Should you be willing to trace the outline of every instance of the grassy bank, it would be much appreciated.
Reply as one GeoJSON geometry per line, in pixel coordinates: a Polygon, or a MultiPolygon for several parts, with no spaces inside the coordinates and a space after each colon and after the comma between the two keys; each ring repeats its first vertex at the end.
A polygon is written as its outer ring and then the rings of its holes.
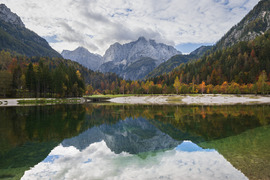
{"type": "MultiPolygon", "coordinates": [[[[144,96],[142,97],[147,96],[176,96],[176,94],[114,94],[116,95],[111,94],[108,94],[104,95],[93,95],[85,96],[83,97],[96,98],[109,98],[124,97],[128,97],[135,96],[140,97],[144,96]]],[[[182,94],[180,95],[185,96],[185,94],[182,94]]],[[[193,95],[196,96],[196,94],[193,95]]]]}
{"type": "Polygon", "coordinates": [[[47,98],[49,99],[45,98],[39,98],[35,99],[24,99],[18,100],[18,104],[55,104],[72,103],[80,103],[81,101],[81,99],[77,98],[64,99],[60,98],[62,99],[47,98]]]}

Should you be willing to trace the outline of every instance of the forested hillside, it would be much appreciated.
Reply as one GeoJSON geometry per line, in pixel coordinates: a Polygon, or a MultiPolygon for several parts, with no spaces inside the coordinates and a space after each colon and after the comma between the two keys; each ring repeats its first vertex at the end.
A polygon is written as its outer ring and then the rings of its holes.
{"type": "Polygon", "coordinates": [[[112,73],[103,74],[99,72],[95,72],[90,70],[75,62],[59,58],[53,58],[35,57],[29,58],[25,56],[15,56],[10,53],[2,50],[0,53],[0,96],[3,97],[72,97],[81,96],[85,93],[86,85],[91,86],[92,90],[102,88],[102,84],[109,86],[113,82],[121,82],[117,75],[112,73]]]}
{"type": "Polygon", "coordinates": [[[164,73],[168,73],[172,71],[172,70],[178,66],[183,63],[187,63],[189,61],[193,59],[195,59],[198,57],[195,55],[176,55],[172,57],[167,61],[161,64],[152,71],[146,76],[146,79],[149,78],[155,77],[164,73]]]}
{"type": "Polygon", "coordinates": [[[173,79],[177,76],[181,77],[183,83],[191,83],[194,78],[198,84],[204,80],[207,84],[220,85],[225,81],[230,82],[235,82],[240,84],[245,83],[253,83],[257,80],[260,73],[264,70],[269,77],[270,73],[270,31],[269,31],[263,35],[258,37],[254,40],[249,42],[241,42],[229,48],[221,50],[218,50],[213,53],[209,55],[205,55],[197,61],[179,67],[167,74],[165,74],[156,78],[153,78],[154,82],[157,82],[158,80],[169,79],[169,80],[173,79]]]}
{"type": "MultiPolygon", "coordinates": [[[[182,65],[178,67],[171,72],[154,78],[150,78],[149,81],[153,81],[155,85],[157,82],[162,82],[169,86],[175,85],[176,79],[180,82],[179,86],[184,85],[188,87],[190,83],[193,84],[193,90],[194,88],[194,84],[201,84],[203,81],[204,85],[211,85],[209,88],[209,92],[213,92],[214,86],[218,86],[215,92],[222,92],[218,89],[220,85],[225,85],[228,87],[232,84],[237,85],[240,92],[241,88],[238,85],[246,85],[250,84],[250,86],[245,88],[250,90],[245,90],[246,93],[257,93],[251,89],[251,84],[255,84],[254,89],[260,89],[259,92],[270,91],[265,89],[266,83],[262,90],[262,87],[257,87],[256,82],[262,80],[260,81],[266,82],[270,77],[270,30],[264,34],[258,37],[255,40],[247,42],[240,42],[233,46],[229,48],[215,51],[215,52],[209,55],[205,55],[197,61],[188,64],[182,65]]],[[[204,88],[206,91],[207,87],[204,88]]],[[[260,84],[257,85],[261,86],[260,84]]]]}

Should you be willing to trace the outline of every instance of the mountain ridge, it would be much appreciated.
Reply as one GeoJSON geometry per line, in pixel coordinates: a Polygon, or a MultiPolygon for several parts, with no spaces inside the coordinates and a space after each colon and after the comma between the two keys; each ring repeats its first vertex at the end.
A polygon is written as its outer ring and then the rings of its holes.
{"type": "Polygon", "coordinates": [[[127,60],[127,62],[133,62],[143,57],[149,57],[153,59],[155,59],[159,61],[166,59],[166,60],[174,55],[178,54],[182,54],[181,53],[173,47],[162,43],[156,43],[156,41],[152,39],[147,40],[145,37],[141,36],[135,41],[121,45],[120,43],[115,43],[108,48],[105,53],[103,57],[104,59],[104,63],[111,61],[115,61],[118,62],[123,60],[127,60]]]}
{"type": "Polygon", "coordinates": [[[201,83],[205,83],[208,87],[208,92],[223,92],[218,88],[210,90],[212,85],[218,87],[223,84],[227,85],[228,84],[235,85],[236,88],[230,93],[260,93],[264,94],[266,90],[260,87],[259,81],[267,81],[270,77],[270,8],[270,0],[261,0],[237,25],[231,28],[211,50],[199,59],[191,61],[183,66],[179,66],[169,73],[158,76],[147,80],[153,80],[154,83],[164,79],[167,86],[172,85],[173,81],[169,81],[168,79],[175,79],[181,77],[183,83],[187,84],[192,83],[200,84],[201,83]],[[239,84],[246,86],[246,90],[239,88],[239,84]]]}
{"type": "Polygon", "coordinates": [[[26,28],[25,27],[19,16],[12,12],[11,11],[6,5],[2,4],[0,4],[0,11],[1,9],[0,18],[0,50],[7,50],[15,52],[19,54],[28,56],[29,57],[35,56],[54,57],[62,57],[58,52],[51,48],[47,41],[39,36],[34,32],[26,28]]]}
{"type": "Polygon", "coordinates": [[[61,54],[65,59],[70,59],[81,64],[86,67],[94,71],[98,69],[98,68],[101,64],[103,59],[102,56],[98,55],[99,54],[94,54],[88,51],[86,48],[82,47],[79,47],[72,51],[67,50],[63,50],[61,54]]]}
{"type": "Polygon", "coordinates": [[[97,70],[103,72],[111,72],[115,73],[119,75],[125,79],[136,80],[141,79],[151,71],[157,66],[168,59],[173,56],[181,53],[173,47],[162,43],[158,43],[154,40],[150,39],[148,41],[145,37],[141,36],[136,41],[132,41],[125,44],[121,44],[117,42],[111,45],[106,51],[103,57],[99,55],[94,54],[85,49],[88,53],[77,53],[76,51],[78,48],[73,51],[69,51],[65,50],[61,53],[64,58],[73,60],[93,70],[97,70]],[[142,62],[144,60],[147,62],[142,62]]]}
{"type": "Polygon", "coordinates": [[[261,35],[265,32],[270,29],[270,1],[268,0],[262,0],[258,2],[258,3],[239,23],[234,26],[216,43],[215,48],[216,49],[220,49],[228,47],[230,47],[235,44],[241,41],[247,41],[254,40],[257,36],[261,35]]]}
{"type": "Polygon", "coordinates": [[[188,63],[190,61],[199,58],[205,54],[205,53],[213,48],[213,46],[202,46],[189,53],[191,54],[186,55],[180,54],[181,55],[176,55],[172,57],[168,60],[162,63],[145,76],[146,80],[148,78],[152,78],[160,75],[164,73],[168,73],[172,71],[173,69],[182,64],[188,63]]]}
{"type": "MultiPolygon", "coordinates": [[[[198,55],[197,59],[202,56],[205,52],[209,50],[209,53],[215,54],[213,53],[220,51],[218,50],[229,48],[236,44],[240,42],[247,42],[253,40],[258,36],[262,35],[270,29],[270,0],[261,0],[239,23],[234,26],[213,46],[209,46],[201,47],[194,51],[189,54],[192,55],[198,55]]],[[[182,69],[174,65],[183,63],[180,56],[177,58],[173,57],[172,56],[173,60],[169,60],[163,64],[162,64],[155,69],[146,76],[148,78],[153,78],[162,74],[162,73],[166,73],[170,72],[175,68],[182,69]],[[173,64],[174,64],[173,69],[168,67],[173,64]]],[[[198,61],[196,59],[191,59],[190,63],[198,61]]],[[[184,59],[184,57],[181,58],[184,59]]]]}
{"type": "Polygon", "coordinates": [[[11,12],[11,10],[4,4],[0,4],[0,19],[6,22],[6,23],[10,23],[17,26],[24,28],[25,28],[25,26],[20,17],[15,13],[11,12]]]}

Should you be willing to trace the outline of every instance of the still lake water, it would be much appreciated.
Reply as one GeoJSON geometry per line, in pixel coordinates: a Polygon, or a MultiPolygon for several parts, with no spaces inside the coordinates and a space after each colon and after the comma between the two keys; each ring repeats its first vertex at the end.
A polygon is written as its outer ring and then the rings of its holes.
{"type": "Polygon", "coordinates": [[[0,107],[0,179],[118,179],[259,179],[270,179],[270,105],[234,106],[166,106],[108,105],[89,104],[85,105],[63,105],[20,107],[0,107]]]}

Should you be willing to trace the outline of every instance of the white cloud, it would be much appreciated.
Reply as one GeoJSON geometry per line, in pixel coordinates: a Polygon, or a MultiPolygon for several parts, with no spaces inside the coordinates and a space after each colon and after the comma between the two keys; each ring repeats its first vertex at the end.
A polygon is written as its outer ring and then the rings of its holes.
{"type": "MultiPolygon", "coordinates": [[[[144,154],[144,159],[137,155],[132,155],[127,153],[115,154],[107,147],[105,142],[103,140],[102,142],[94,143],[82,151],[74,150],[74,147],[62,147],[61,145],[55,148],[49,155],[54,157],[51,162],[41,162],[28,171],[26,171],[22,179],[103,179],[113,179],[117,180],[126,179],[203,179],[239,179],[248,179],[241,172],[236,169],[221,155],[215,150],[207,151],[201,150],[189,152],[174,149],[163,152],[159,152],[144,154]]],[[[192,142],[186,142],[189,146],[192,142]]]]}
{"type": "Polygon", "coordinates": [[[49,1],[43,0],[35,1],[37,0],[2,0],[11,10],[19,15],[27,27],[42,36],[52,36],[56,35],[59,42],[51,42],[50,45],[60,52],[64,49],[72,50],[79,46],[83,46],[87,48],[92,52],[103,54],[106,49],[113,43],[117,42],[124,43],[135,40],[140,36],[155,39],[159,42],[163,42],[171,45],[175,45],[183,43],[214,43],[234,25],[240,21],[253,7],[260,0],[162,0],[150,0],[146,1],[142,0],[133,1],[123,0],[116,0],[112,1],[106,0],[53,0],[49,1]]]}

